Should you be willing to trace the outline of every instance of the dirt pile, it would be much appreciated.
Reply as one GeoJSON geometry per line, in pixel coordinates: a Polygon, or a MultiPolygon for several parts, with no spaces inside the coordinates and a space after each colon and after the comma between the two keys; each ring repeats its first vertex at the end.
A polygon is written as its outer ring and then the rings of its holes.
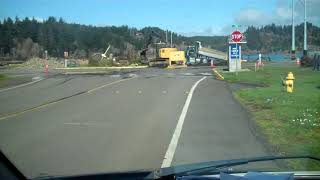
{"type": "Polygon", "coordinates": [[[55,68],[59,68],[64,67],[64,65],[63,61],[59,60],[56,58],[51,58],[47,60],[39,58],[32,58],[21,64],[12,65],[14,68],[19,69],[24,69],[33,70],[44,69],[45,65],[48,64],[48,66],[50,69],[55,68]]]}

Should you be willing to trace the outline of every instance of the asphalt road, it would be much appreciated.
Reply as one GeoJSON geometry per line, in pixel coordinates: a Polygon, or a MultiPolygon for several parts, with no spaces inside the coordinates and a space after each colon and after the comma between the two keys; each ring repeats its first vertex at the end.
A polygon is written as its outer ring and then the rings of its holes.
{"type": "Polygon", "coordinates": [[[55,75],[31,85],[0,92],[0,148],[28,178],[49,175],[64,175],[160,168],[168,151],[173,155],[172,165],[214,160],[260,156],[267,154],[264,148],[250,130],[248,113],[233,99],[232,94],[226,83],[213,79],[209,67],[178,70],[147,69],[109,75],[55,75]],[[181,120],[187,98],[191,98],[186,111],[183,123],[174,151],[169,151],[173,140],[173,134],[177,133],[177,125],[181,120]],[[198,85],[191,91],[197,81],[198,85]]]}

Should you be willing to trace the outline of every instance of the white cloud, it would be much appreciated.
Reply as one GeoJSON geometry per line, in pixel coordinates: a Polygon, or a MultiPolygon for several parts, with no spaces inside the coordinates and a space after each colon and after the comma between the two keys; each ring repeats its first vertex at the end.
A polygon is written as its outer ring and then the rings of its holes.
{"type": "MultiPolygon", "coordinates": [[[[231,24],[242,24],[242,30],[246,29],[247,26],[261,26],[269,24],[274,23],[278,25],[291,25],[292,7],[291,1],[285,0],[278,0],[273,10],[269,12],[263,11],[256,8],[250,8],[242,9],[237,12],[233,14],[233,19],[232,23],[226,23],[226,25],[222,27],[217,27],[205,28],[201,30],[195,32],[185,33],[181,33],[189,36],[196,35],[228,35],[233,29],[231,24]]],[[[320,0],[307,0],[307,21],[312,23],[315,25],[320,26],[320,9],[319,11],[320,4],[320,0]]],[[[295,0],[295,13],[296,24],[302,23],[304,18],[304,8],[303,4],[304,0],[295,0]]]]}
{"type": "MultiPolygon", "coordinates": [[[[282,25],[287,24],[291,24],[292,14],[292,6],[291,1],[283,0],[278,0],[274,9],[270,12],[265,12],[258,9],[244,9],[236,13],[234,18],[234,22],[239,23],[246,25],[250,25],[259,26],[273,23],[282,25]]],[[[320,26],[320,13],[319,9],[320,5],[320,0],[307,0],[307,21],[319,26],[320,26]]],[[[303,0],[295,0],[295,10],[294,14],[296,19],[296,23],[300,23],[303,22],[304,16],[304,11],[303,0]]]]}
{"type": "Polygon", "coordinates": [[[252,25],[259,26],[263,25],[267,22],[269,22],[269,16],[265,13],[256,9],[244,9],[234,14],[234,22],[238,24],[245,25],[252,25]]]}
{"type": "Polygon", "coordinates": [[[222,28],[218,26],[209,26],[203,29],[198,29],[194,31],[190,32],[183,33],[183,32],[178,34],[181,34],[185,36],[207,36],[218,35],[222,35],[221,33],[223,28],[222,28]]]}
{"type": "Polygon", "coordinates": [[[275,17],[277,17],[284,20],[290,20],[292,16],[292,10],[288,8],[284,7],[277,7],[275,11],[276,15],[275,17]]]}
{"type": "MultiPolygon", "coordinates": [[[[319,9],[320,5],[320,0],[307,0],[307,21],[312,23],[318,26],[320,26],[320,13],[319,9]]],[[[300,0],[296,0],[295,7],[296,16],[295,16],[297,20],[297,23],[301,23],[303,21],[304,15],[304,7],[303,2],[305,1],[300,0]]]]}
{"type": "MultiPolygon", "coordinates": [[[[320,17],[320,13],[319,9],[320,5],[320,1],[318,0],[308,0],[307,3],[307,12],[310,18],[311,17],[315,17],[319,19],[320,17]]],[[[320,23],[320,21],[317,22],[320,23]]]]}

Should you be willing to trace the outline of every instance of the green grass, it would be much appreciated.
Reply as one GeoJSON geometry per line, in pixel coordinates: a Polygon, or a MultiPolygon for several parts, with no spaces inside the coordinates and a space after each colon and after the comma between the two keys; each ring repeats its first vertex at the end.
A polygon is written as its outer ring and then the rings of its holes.
{"type": "Polygon", "coordinates": [[[10,77],[5,76],[7,75],[0,74],[0,81],[5,80],[6,80],[10,77]]]}
{"type": "MultiPolygon", "coordinates": [[[[240,72],[237,77],[234,73],[222,73],[226,81],[231,82],[237,82],[256,83],[265,86],[262,87],[238,90],[234,94],[237,99],[252,113],[253,118],[271,146],[272,151],[278,154],[289,155],[311,155],[320,156],[320,72],[314,72],[307,68],[302,68],[294,66],[284,67],[277,67],[265,67],[264,70],[245,72],[240,72]],[[281,84],[281,77],[284,78],[290,70],[294,74],[295,78],[294,85],[294,91],[292,94],[285,92],[281,84]]],[[[310,169],[320,169],[320,164],[308,163],[303,165],[310,169]]],[[[288,161],[289,166],[298,169],[302,168],[299,162],[288,161]]]]}

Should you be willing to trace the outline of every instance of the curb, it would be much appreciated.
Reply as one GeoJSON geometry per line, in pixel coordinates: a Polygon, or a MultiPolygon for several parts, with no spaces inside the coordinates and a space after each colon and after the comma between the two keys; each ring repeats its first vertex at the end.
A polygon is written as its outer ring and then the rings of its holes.
{"type": "Polygon", "coordinates": [[[216,69],[212,69],[214,73],[216,76],[216,78],[220,80],[224,80],[224,78],[216,69]]]}
{"type": "Polygon", "coordinates": [[[32,81],[25,83],[10,87],[6,88],[0,89],[0,93],[3,92],[14,89],[30,85],[38,82],[44,80],[44,78],[38,78],[40,79],[35,78],[37,79],[32,78],[32,81]]]}
{"type": "Polygon", "coordinates": [[[88,71],[83,72],[79,71],[81,72],[73,71],[75,72],[65,72],[60,74],[67,75],[80,75],[95,74],[106,74],[109,72],[97,71],[90,71],[92,72],[88,71]]]}
{"type": "Polygon", "coordinates": [[[127,69],[140,69],[149,67],[147,66],[135,66],[131,67],[128,66],[124,67],[78,67],[62,68],[54,68],[57,70],[88,70],[103,69],[112,70],[127,69]]]}

